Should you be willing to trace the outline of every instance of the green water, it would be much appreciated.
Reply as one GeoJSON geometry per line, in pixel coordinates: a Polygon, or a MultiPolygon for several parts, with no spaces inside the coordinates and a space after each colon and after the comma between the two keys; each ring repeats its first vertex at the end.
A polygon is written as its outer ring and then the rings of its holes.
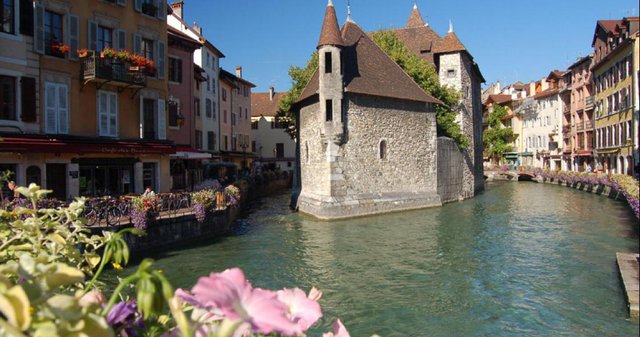
{"type": "Polygon", "coordinates": [[[638,224],[623,203],[562,187],[532,183],[502,183],[488,186],[487,191],[475,199],[438,208],[344,221],[323,222],[288,211],[288,195],[277,196],[256,204],[245,218],[240,220],[234,235],[214,242],[157,256],[157,266],[163,269],[176,286],[190,288],[199,276],[237,266],[243,269],[254,286],[272,289],[298,286],[306,290],[315,285],[324,292],[321,303],[325,317],[310,335],[319,336],[322,331],[328,331],[333,320],[339,316],[354,337],[378,334],[383,337],[404,336],[638,336],[640,325],[627,319],[628,312],[615,261],[615,252],[638,252],[638,224]]]}

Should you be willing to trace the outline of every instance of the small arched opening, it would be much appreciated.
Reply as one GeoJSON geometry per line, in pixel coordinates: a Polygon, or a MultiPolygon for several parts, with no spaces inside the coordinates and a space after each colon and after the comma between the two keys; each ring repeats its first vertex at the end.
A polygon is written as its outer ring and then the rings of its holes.
{"type": "Polygon", "coordinates": [[[379,159],[382,160],[386,160],[387,158],[387,150],[388,152],[387,141],[385,140],[381,140],[379,144],[379,159]]]}

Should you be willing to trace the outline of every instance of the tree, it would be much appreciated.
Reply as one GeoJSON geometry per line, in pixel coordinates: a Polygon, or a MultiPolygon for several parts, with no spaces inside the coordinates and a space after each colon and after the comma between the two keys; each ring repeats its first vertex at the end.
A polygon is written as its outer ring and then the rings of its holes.
{"type": "Polygon", "coordinates": [[[512,150],[512,145],[510,145],[514,137],[513,131],[511,127],[505,127],[502,125],[502,121],[507,115],[508,111],[506,107],[499,105],[494,105],[493,111],[488,115],[488,128],[484,131],[483,138],[486,151],[494,160],[497,163],[505,152],[508,152],[512,150]]]}
{"type": "Polygon", "coordinates": [[[279,105],[279,110],[276,117],[280,123],[285,129],[292,139],[296,140],[296,116],[291,107],[296,102],[311,78],[318,67],[319,60],[317,52],[314,52],[304,68],[302,68],[295,66],[290,66],[289,73],[293,83],[291,88],[283,97],[279,105]]]}

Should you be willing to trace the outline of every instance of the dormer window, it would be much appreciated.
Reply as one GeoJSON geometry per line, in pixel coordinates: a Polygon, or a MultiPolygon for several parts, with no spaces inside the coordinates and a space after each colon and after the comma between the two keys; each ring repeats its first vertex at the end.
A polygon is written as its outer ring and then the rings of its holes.
{"type": "Polygon", "coordinates": [[[326,52],[325,55],[325,73],[332,73],[332,53],[330,52],[326,52]]]}

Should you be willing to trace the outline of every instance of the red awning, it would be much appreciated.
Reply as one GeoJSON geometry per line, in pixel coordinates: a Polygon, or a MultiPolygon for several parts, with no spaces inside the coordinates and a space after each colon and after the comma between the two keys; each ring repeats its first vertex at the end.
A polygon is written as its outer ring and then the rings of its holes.
{"type": "Polygon", "coordinates": [[[40,152],[61,153],[90,154],[123,154],[127,155],[146,154],[171,154],[175,153],[175,147],[172,143],[137,141],[121,141],[117,140],[109,141],[102,141],[94,139],[71,139],[43,138],[0,137],[0,152],[36,153],[40,152]]]}

